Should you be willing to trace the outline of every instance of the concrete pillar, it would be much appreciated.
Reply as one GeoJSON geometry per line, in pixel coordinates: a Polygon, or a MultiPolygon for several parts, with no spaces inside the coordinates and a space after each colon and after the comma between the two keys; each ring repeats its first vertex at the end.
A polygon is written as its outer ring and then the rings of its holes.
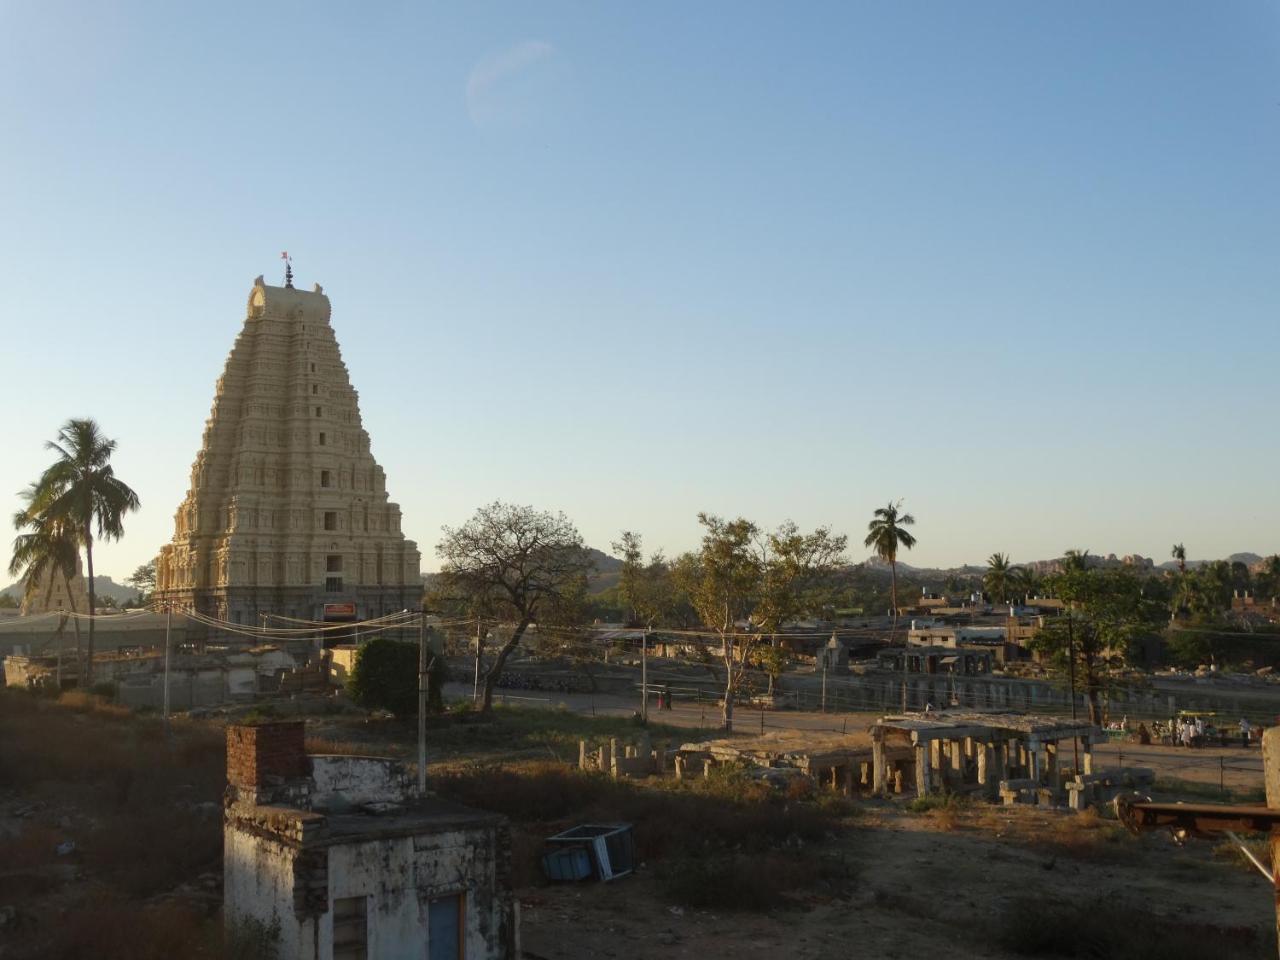
{"type": "Polygon", "coordinates": [[[1039,750],[1034,750],[1028,749],[1028,755],[1029,759],[1028,766],[1028,777],[1033,780],[1039,783],[1041,778],[1041,758],[1039,750]]]}
{"type": "Polygon", "coordinates": [[[869,779],[871,776],[871,764],[864,761],[859,763],[859,775],[858,782],[860,786],[865,787],[870,786],[869,779]]]}
{"type": "Polygon", "coordinates": [[[933,747],[937,745],[939,741],[931,741],[928,750],[924,744],[916,744],[915,749],[915,767],[916,789],[917,795],[921,797],[928,795],[932,790],[932,766],[930,754],[933,747]]]}
{"type": "Polygon", "coordinates": [[[585,740],[579,740],[579,754],[578,765],[580,770],[584,770],[588,768],[587,759],[587,744],[585,740]]]}
{"type": "Polygon", "coordinates": [[[1094,764],[1091,739],[1085,738],[1082,743],[1082,753],[1081,757],[1082,767],[1082,772],[1086,775],[1094,774],[1094,764]]]}
{"type": "Polygon", "coordinates": [[[710,758],[704,759],[704,764],[703,775],[705,779],[710,777],[715,766],[715,761],[710,758]]]}
{"type": "Polygon", "coordinates": [[[682,755],[677,754],[674,762],[675,778],[678,780],[683,780],[685,776],[685,759],[682,755]]]}
{"type": "Polygon", "coordinates": [[[900,764],[895,764],[892,780],[893,780],[893,792],[897,795],[901,795],[904,791],[904,776],[900,764]]]}
{"type": "Polygon", "coordinates": [[[624,749],[624,755],[626,759],[631,759],[637,757],[637,750],[633,745],[627,744],[624,749]]]}
{"type": "Polygon", "coordinates": [[[943,757],[942,752],[943,744],[940,739],[927,740],[929,765],[932,769],[940,773],[943,767],[943,757]]]}
{"type": "Polygon", "coordinates": [[[964,744],[958,740],[951,740],[950,745],[950,757],[951,777],[955,786],[963,785],[965,770],[965,761],[964,744]]]}
{"type": "Polygon", "coordinates": [[[618,738],[611,738],[609,743],[610,751],[609,755],[611,759],[624,755],[619,750],[618,738]]]}

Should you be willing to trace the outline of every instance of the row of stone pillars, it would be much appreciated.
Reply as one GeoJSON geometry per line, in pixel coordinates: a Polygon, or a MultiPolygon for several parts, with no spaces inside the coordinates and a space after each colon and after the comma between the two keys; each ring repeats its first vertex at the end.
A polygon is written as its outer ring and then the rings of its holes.
{"type": "MultiPolygon", "coordinates": [[[[1041,741],[1016,738],[984,740],[972,737],[952,738],[940,736],[914,740],[912,764],[916,794],[923,796],[948,790],[956,792],[976,787],[986,798],[994,798],[1002,781],[1025,779],[1049,786],[1056,794],[1061,788],[1060,741],[1041,741]]],[[[901,793],[903,773],[900,762],[886,762],[886,749],[883,739],[873,739],[872,790],[878,796],[892,788],[901,793]]],[[[1081,774],[1093,774],[1092,751],[1087,741],[1081,751],[1081,774]]]]}

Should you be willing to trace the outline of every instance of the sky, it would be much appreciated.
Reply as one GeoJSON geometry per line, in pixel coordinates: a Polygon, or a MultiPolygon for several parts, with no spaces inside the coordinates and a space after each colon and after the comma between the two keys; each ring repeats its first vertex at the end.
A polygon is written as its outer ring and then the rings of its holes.
{"type": "Polygon", "coordinates": [[[1069,547],[1166,559],[1175,540],[1195,559],[1280,549],[1279,445],[1275,442],[1280,292],[1280,6],[1270,2],[662,3],[93,3],[0,1],[0,394],[6,431],[0,463],[0,507],[11,516],[20,490],[51,460],[43,445],[68,417],[93,416],[119,444],[115,467],[143,501],[121,541],[97,549],[96,568],[121,580],[170,538],[215,389],[256,275],[281,283],[280,251],[292,253],[299,287],[323,283],[374,451],[429,571],[442,530],[496,499],[564,512],[601,549],[629,528],[671,555],[698,542],[697,511],[851,533],[854,559],[874,507],[899,498],[916,519],[913,565],[1051,558],[1069,547]]]}

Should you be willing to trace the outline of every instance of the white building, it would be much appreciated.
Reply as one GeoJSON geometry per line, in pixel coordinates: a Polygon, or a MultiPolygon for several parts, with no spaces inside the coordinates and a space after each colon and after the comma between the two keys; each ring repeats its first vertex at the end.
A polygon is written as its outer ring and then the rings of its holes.
{"type": "Polygon", "coordinates": [[[509,827],[502,817],[417,795],[402,765],[386,758],[305,755],[302,721],[228,727],[228,788],[224,818],[224,912],[229,928],[250,919],[278,926],[281,960],[369,960],[408,957],[438,960],[518,957],[518,918],[510,887],[509,827]]]}

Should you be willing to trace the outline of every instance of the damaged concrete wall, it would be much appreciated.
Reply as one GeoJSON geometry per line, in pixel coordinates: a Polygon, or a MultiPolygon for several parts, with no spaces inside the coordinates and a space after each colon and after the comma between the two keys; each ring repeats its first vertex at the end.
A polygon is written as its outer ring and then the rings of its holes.
{"type": "Polygon", "coordinates": [[[342,755],[311,755],[311,774],[314,784],[312,804],[317,809],[337,809],[377,802],[401,803],[410,798],[417,785],[398,761],[386,758],[342,755]]]}

